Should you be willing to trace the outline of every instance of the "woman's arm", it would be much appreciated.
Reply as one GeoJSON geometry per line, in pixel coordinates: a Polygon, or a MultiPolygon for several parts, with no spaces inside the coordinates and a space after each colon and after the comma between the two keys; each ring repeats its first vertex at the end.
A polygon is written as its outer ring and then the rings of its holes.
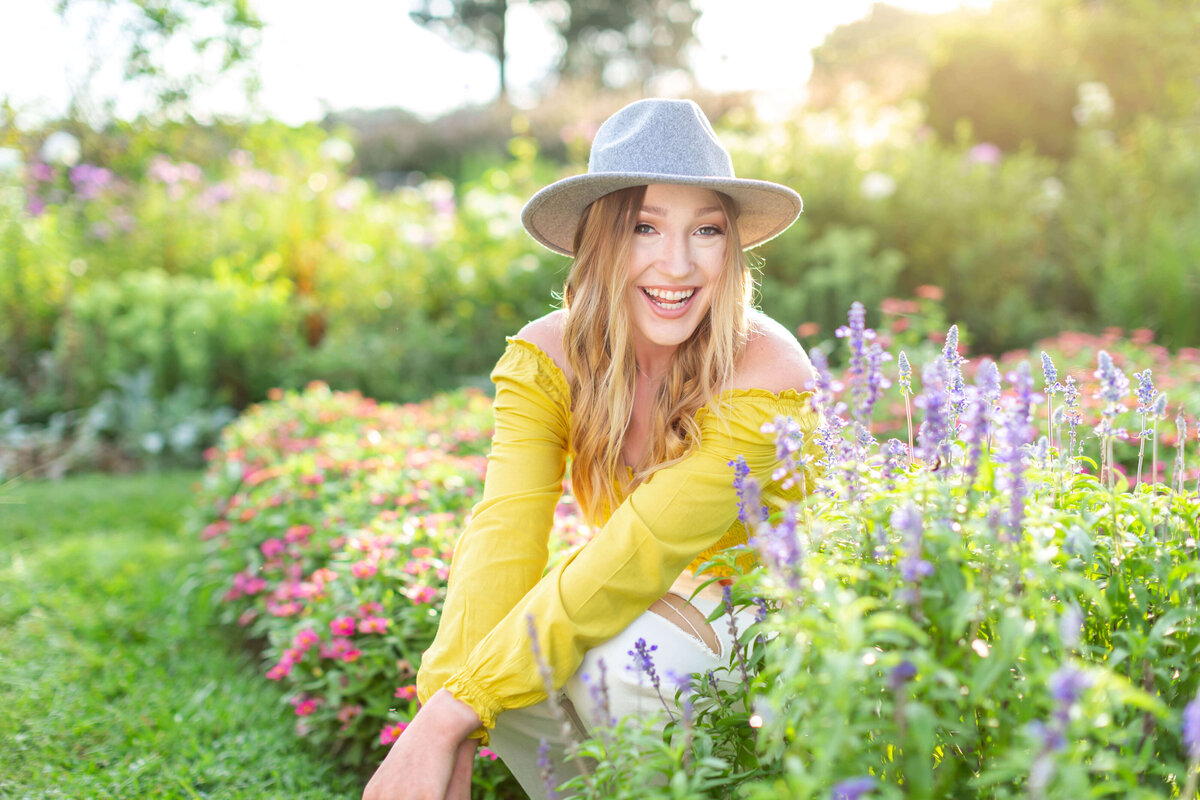
{"type": "Polygon", "coordinates": [[[461,667],[470,652],[543,575],[548,558],[548,537],[561,494],[567,454],[569,390],[562,375],[543,351],[528,341],[512,340],[493,373],[497,393],[494,402],[495,428],[483,496],[473,510],[471,521],[456,545],[446,597],[435,641],[424,655],[417,681],[419,698],[424,703],[461,667]]]}
{"type": "Polygon", "coordinates": [[[476,742],[467,738],[480,725],[479,717],[468,707],[444,691],[436,692],[420,710],[406,730],[392,746],[386,758],[373,775],[363,793],[363,800],[464,800],[468,799],[476,742]]]}

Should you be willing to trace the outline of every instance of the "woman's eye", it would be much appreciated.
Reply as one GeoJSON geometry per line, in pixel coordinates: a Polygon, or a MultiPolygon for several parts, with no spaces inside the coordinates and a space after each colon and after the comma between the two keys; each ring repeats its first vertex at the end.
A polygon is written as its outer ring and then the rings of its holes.
{"type": "Polygon", "coordinates": [[[721,228],[715,225],[704,225],[697,230],[697,233],[703,236],[719,236],[723,234],[723,232],[721,228]]]}
{"type": "Polygon", "coordinates": [[[647,223],[638,223],[635,227],[634,232],[637,234],[649,234],[654,232],[653,227],[647,223]]]}

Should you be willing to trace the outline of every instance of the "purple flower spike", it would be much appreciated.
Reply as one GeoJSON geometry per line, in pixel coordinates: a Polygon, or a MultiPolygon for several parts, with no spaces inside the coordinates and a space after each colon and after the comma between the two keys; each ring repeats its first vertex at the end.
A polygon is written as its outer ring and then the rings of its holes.
{"type": "Polygon", "coordinates": [[[633,650],[627,652],[634,659],[632,668],[644,673],[650,680],[655,689],[660,688],[660,678],[657,673],[651,653],[657,650],[657,645],[648,645],[643,637],[635,641],[633,650]]]}
{"type": "Polygon", "coordinates": [[[923,372],[923,393],[915,399],[915,404],[925,412],[925,419],[919,429],[917,450],[920,457],[930,466],[950,463],[951,443],[954,437],[954,425],[947,413],[949,397],[947,390],[945,361],[939,359],[926,365],[923,372]]]}
{"type": "Polygon", "coordinates": [[[901,578],[908,583],[919,583],[921,579],[931,574],[934,570],[933,565],[923,558],[923,543],[924,521],[920,512],[913,504],[909,503],[893,511],[891,518],[891,526],[902,534],[902,557],[898,563],[901,578]]]}
{"type": "Polygon", "coordinates": [[[952,425],[956,425],[958,417],[965,409],[965,390],[961,367],[965,360],[958,352],[959,342],[959,333],[957,325],[952,325],[948,331],[943,350],[942,356],[947,368],[946,375],[946,386],[952,425]]]}
{"type": "Polygon", "coordinates": [[[536,762],[546,795],[549,800],[557,800],[557,782],[554,775],[552,762],[549,756],[550,745],[545,739],[540,739],[537,751],[537,758],[536,762]]]}
{"type": "Polygon", "coordinates": [[[1197,697],[1185,706],[1182,717],[1182,739],[1184,747],[1188,755],[1188,759],[1193,762],[1200,760],[1200,692],[1198,692],[1197,697]]]}
{"type": "Polygon", "coordinates": [[[792,590],[798,591],[800,587],[800,571],[804,555],[797,528],[796,507],[790,503],[784,510],[782,519],[777,525],[763,525],[758,528],[758,533],[752,537],[751,544],[762,556],[773,572],[792,590]]]}
{"type": "Polygon", "coordinates": [[[1053,398],[1063,386],[1058,383],[1057,374],[1057,370],[1050,356],[1045,351],[1041,351],[1041,356],[1043,368],[1044,384],[1046,392],[1053,398]]]}
{"type": "Polygon", "coordinates": [[[1135,393],[1138,400],[1137,412],[1143,414],[1148,414],[1155,401],[1157,395],[1152,378],[1152,373],[1150,369],[1147,369],[1142,372],[1134,374],[1138,381],[1138,386],[1135,393]]]}
{"type": "Polygon", "coordinates": [[[1129,394],[1129,381],[1121,369],[1114,364],[1110,355],[1102,349],[1098,354],[1098,368],[1094,374],[1100,383],[1099,392],[1094,396],[1106,402],[1101,421],[1095,428],[1095,432],[1103,438],[1111,437],[1124,438],[1126,430],[1116,428],[1113,423],[1117,417],[1128,409],[1121,402],[1129,394]]]}
{"type": "Polygon", "coordinates": [[[852,305],[848,315],[849,324],[838,328],[834,334],[839,338],[847,338],[850,349],[848,368],[853,399],[853,414],[856,420],[862,422],[868,419],[883,381],[882,374],[871,376],[873,371],[878,372],[879,365],[884,359],[883,351],[877,347],[869,349],[867,343],[875,338],[875,331],[865,326],[865,309],[862,303],[856,301],[852,305]]]}
{"type": "Polygon", "coordinates": [[[898,358],[899,386],[902,396],[908,396],[912,394],[911,380],[912,372],[909,361],[905,352],[901,351],[898,358]]]}
{"type": "Polygon", "coordinates": [[[859,800],[866,794],[874,789],[876,785],[876,780],[868,776],[863,776],[841,781],[832,788],[832,800],[859,800]]]}
{"type": "Polygon", "coordinates": [[[739,456],[728,464],[734,467],[735,476],[733,482],[738,498],[739,517],[748,532],[752,533],[761,525],[765,523],[769,515],[769,508],[762,502],[761,493],[761,488],[757,480],[750,476],[750,470],[743,456],[739,456]]]}
{"type": "Polygon", "coordinates": [[[910,660],[906,659],[897,664],[890,672],[888,679],[889,686],[893,691],[897,691],[905,684],[914,678],[917,673],[917,668],[910,660]]]}

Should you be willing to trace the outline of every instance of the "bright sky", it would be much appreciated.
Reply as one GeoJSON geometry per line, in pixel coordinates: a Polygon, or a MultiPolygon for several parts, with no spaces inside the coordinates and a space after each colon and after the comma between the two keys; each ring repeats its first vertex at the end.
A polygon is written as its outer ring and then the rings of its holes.
{"type": "MultiPolygon", "coordinates": [[[[498,79],[496,64],[484,54],[461,52],[410,20],[406,0],[250,0],[265,24],[255,61],[262,86],[259,111],[293,124],[320,119],[328,109],[400,107],[431,117],[468,103],[486,103],[494,96],[498,79]]],[[[766,98],[792,103],[800,98],[811,67],[810,52],[836,26],[866,15],[871,0],[694,0],[700,12],[693,69],[699,85],[711,91],[754,90],[766,98]]],[[[0,14],[0,99],[7,98],[20,110],[22,123],[55,116],[65,110],[71,89],[94,66],[96,94],[117,97],[117,115],[134,116],[144,99],[121,80],[120,66],[104,56],[119,28],[102,0],[77,0],[77,8],[65,22],[53,12],[54,0],[8,0],[0,14]]],[[[554,36],[530,7],[514,2],[509,18],[510,80],[515,100],[521,103],[557,56],[554,36]]],[[[198,107],[219,113],[251,113],[237,85],[220,86],[198,97],[198,107]]],[[[936,13],[962,6],[986,7],[991,0],[891,0],[892,5],[936,13]]]]}

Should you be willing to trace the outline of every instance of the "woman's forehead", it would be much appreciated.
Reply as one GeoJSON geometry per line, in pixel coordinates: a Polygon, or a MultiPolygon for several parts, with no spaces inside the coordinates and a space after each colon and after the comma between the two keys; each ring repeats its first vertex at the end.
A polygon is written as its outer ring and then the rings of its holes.
{"type": "Polygon", "coordinates": [[[647,186],[642,205],[643,209],[649,211],[681,211],[689,214],[700,213],[710,210],[722,211],[722,205],[716,192],[708,188],[685,185],[662,184],[652,184],[647,186]]]}

